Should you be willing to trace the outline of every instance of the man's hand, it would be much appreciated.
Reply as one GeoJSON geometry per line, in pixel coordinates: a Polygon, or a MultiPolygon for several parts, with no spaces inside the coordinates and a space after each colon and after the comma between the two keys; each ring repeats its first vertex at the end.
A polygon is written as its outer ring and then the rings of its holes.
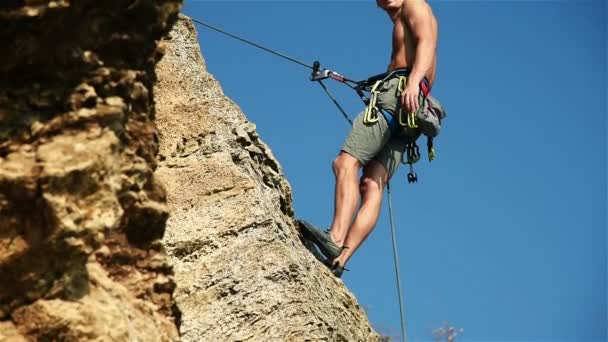
{"type": "Polygon", "coordinates": [[[401,104],[403,108],[408,113],[417,112],[420,106],[419,103],[420,86],[419,83],[408,82],[405,88],[402,93],[401,100],[401,104]]]}
{"type": "Polygon", "coordinates": [[[410,29],[416,41],[416,51],[411,73],[409,74],[407,84],[402,95],[402,103],[409,113],[417,111],[420,105],[418,101],[420,92],[420,83],[427,74],[428,76],[436,61],[436,53],[437,37],[436,26],[433,25],[434,18],[430,6],[423,0],[412,0],[408,1],[404,1],[401,14],[404,21],[410,29]]]}

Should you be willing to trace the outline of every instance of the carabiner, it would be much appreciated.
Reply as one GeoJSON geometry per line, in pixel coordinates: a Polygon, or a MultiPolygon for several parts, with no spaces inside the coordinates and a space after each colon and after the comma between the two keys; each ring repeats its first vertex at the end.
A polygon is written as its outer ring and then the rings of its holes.
{"type": "Polygon", "coordinates": [[[380,109],[376,106],[378,93],[378,89],[383,82],[381,81],[377,81],[370,92],[371,96],[369,103],[365,110],[364,115],[363,122],[367,124],[376,122],[380,119],[378,113],[380,109]]]}

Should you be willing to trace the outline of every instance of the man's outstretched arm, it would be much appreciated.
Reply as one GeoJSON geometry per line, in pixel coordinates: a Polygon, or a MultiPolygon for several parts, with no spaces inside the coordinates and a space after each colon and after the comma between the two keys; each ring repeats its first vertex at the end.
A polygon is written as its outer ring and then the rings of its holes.
{"type": "Polygon", "coordinates": [[[410,29],[414,39],[416,40],[416,53],[412,71],[409,76],[408,84],[403,94],[402,102],[408,111],[412,112],[417,110],[419,106],[418,99],[419,89],[419,85],[423,78],[432,67],[435,58],[437,38],[433,30],[433,24],[432,13],[429,7],[424,0],[414,0],[404,2],[402,13],[402,18],[410,29]]]}

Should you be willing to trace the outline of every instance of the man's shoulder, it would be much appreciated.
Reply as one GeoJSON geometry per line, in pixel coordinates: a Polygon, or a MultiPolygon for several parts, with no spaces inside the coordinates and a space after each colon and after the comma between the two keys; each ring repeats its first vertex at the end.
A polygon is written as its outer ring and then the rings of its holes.
{"type": "Polygon", "coordinates": [[[407,0],[409,1],[404,1],[402,9],[402,14],[405,16],[412,16],[417,14],[424,13],[432,14],[432,10],[429,4],[424,0],[407,0]]]}

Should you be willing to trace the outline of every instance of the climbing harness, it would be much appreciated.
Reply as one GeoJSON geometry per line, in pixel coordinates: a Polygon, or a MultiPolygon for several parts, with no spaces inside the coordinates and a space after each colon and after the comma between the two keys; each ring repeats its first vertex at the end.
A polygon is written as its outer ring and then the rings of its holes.
{"type": "MultiPolygon", "coordinates": [[[[305,67],[312,69],[310,80],[318,82],[349,123],[353,124],[348,115],[323,82],[326,79],[332,79],[346,85],[355,90],[366,106],[365,119],[369,123],[378,122],[380,112],[387,121],[393,133],[399,125],[413,128],[417,128],[417,119],[414,113],[409,113],[404,122],[399,114],[397,120],[393,116],[389,121],[389,116],[377,104],[378,89],[384,81],[395,76],[399,76],[399,92],[401,93],[405,87],[407,73],[406,69],[397,69],[390,72],[373,76],[363,81],[354,81],[334,71],[322,68],[317,60],[310,66],[298,60],[222,30],[199,20],[191,18],[194,22],[275,55],[305,67]],[[370,96],[366,96],[365,92],[369,92],[370,96]]],[[[387,181],[387,192],[392,243],[396,279],[398,294],[403,342],[407,341],[405,326],[405,307],[402,297],[395,230],[393,218],[390,184],[387,181]]],[[[410,165],[410,172],[407,177],[409,183],[417,182],[417,176],[413,170],[413,164],[421,158],[415,139],[406,141],[406,150],[407,160],[401,161],[410,165]]],[[[421,81],[421,91],[428,96],[428,85],[421,81]]],[[[432,147],[432,139],[426,142],[430,152],[432,147]]],[[[433,159],[429,151],[429,160],[433,159]]],[[[434,149],[432,155],[434,158],[434,149]]]]}
{"type": "MultiPolygon", "coordinates": [[[[385,73],[373,76],[363,81],[354,81],[334,71],[320,68],[320,64],[317,60],[314,64],[310,80],[319,82],[322,87],[336,105],[348,121],[352,126],[352,122],[334,97],[329,91],[322,81],[330,78],[345,84],[355,90],[366,106],[363,116],[363,122],[367,124],[371,124],[379,121],[379,114],[383,115],[393,133],[400,127],[415,129],[419,128],[418,123],[418,119],[415,112],[404,114],[403,107],[399,106],[394,116],[386,113],[377,104],[380,89],[386,81],[394,77],[398,77],[397,96],[400,97],[405,88],[406,83],[409,70],[405,69],[398,69],[385,73]],[[369,92],[369,96],[365,95],[365,92],[369,92]]],[[[414,169],[413,165],[419,161],[420,157],[419,147],[416,142],[417,137],[414,138],[404,135],[405,152],[402,158],[401,163],[409,165],[409,172],[407,176],[408,183],[414,183],[418,181],[418,177],[414,169]]],[[[433,137],[427,137],[427,150],[429,163],[434,160],[435,152],[433,141],[433,137]]],[[[429,82],[425,79],[420,83],[421,95],[426,99],[429,94],[429,82]]]]}

